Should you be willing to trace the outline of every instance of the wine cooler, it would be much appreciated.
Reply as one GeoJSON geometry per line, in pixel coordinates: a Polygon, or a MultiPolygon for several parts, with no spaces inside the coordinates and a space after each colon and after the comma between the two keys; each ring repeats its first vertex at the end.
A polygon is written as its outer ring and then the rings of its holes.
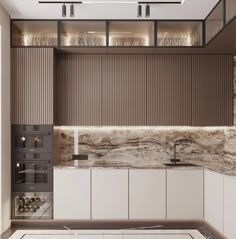
{"type": "Polygon", "coordinates": [[[52,131],[52,126],[48,125],[13,125],[12,128],[12,183],[12,219],[48,219],[52,218],[53,172],[53,168],[52,131]]]}
{"type": "Polygon", "coordinates": [[[51,219],[52,217],[52,207],[53,197],[51,192],[37,192],[33,193],[32,192],[28,193],[13,193],[12,196],[12,219],[33,219],[37,220],[42,219],[51,219]]]}

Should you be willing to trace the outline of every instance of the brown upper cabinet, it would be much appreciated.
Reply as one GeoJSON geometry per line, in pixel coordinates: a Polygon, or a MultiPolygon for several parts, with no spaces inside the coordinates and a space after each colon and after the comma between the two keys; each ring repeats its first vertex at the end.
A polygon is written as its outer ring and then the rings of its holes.
{"type": "Polygon", "coordinates": [[[56,124],[61,125],[67,125],[98,126],[102,124],[101,119],[101,104],[102,84],[101,79],[102,75],[101,66],[102,55],[96,55],[63,54],[57,54],[56,70],[56,85],[55,110],[56,124]]]}
{"type": "Polygon", "coordinates": [[[51,48],[13,48],[11,53],[11,85],[12,89],[11,96],[11,108],[12,112],[11,123],[14,124],[53,124],[53,97],[54,93],[53,89],[54,77],[54,50],[51,48]]]}
{"type": "Polygon", "coordinates": [[[147,57],[147,125],[192,125],[192,118],[191,111],[192,113],[191,96],[191,89],[192,85],[191,78],[191,56],[187,55],[151,55],[147,57]]]}
{"type": "Polygon", "coordinates": [[[197,126],[229,126],[233,125],[233,57],[230,55],[198,55],[192,56],[192,125],[197,126]]]}
{"type": "Polygon", "coordinates": [[[102,125],[146,125],[146,55],[109,55],[107,56],[103,56],[102,65],[102,125]]]}

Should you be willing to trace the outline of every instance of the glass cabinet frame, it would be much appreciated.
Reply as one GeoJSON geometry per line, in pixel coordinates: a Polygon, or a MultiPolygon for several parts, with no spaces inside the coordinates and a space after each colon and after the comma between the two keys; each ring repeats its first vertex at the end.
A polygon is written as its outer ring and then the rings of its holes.
{"type": "MultiPolygon", "coordinates": [[[[156,34],[155,39],[156,37],[157,48],[200,48],[204,47],[204,22],[201,20],[158,20],[156,24],[156,34]],[[161,32],[161,25],[166,25],[166,28],[168,28],[172,31],[174,25],[180,26],[180,28],[176,27],[176,31],[172,32],[168,38],[166,38],[166,44],[162,42],[160,45],[158,34],[159,35],[161,32]],[[195,38],[191,36],[194,35],[190,33],[189,30],[191,26],[186,26],[188,25],[197,25],[193,27],[197,27],[195,29],[191,29],[198,31],[199,35],[199,36],[195,37],[195,38]],[[197,28],[200,27],[199,29],[197,28]]],[[[168,36],[168,33],[166,29],[164,35],[164,36],[168,36]]]]}
{"type": "Polygon", "coordinates": [[[50,47],[48,48],[56,47],[59,45],[58,38],[58,20],[48,19],[35,19],[31,20],[27,19],[13,19],[15,20],[11,20],[10,28],[10,35],[11,47],[33,47],[37,48],[44,47],[50,47]],[[31,31],[34,27],[34,23],[37,27],[41,28],[40,23],[51,24],[51,25],[55,24],[55,26],[51,26],[51,27],[55,27],[52,32],[48,31],[47,32],[48,28],[43,28],[42,31],[34,32],[31,31]],[[26,29],[30,29],[28,33],[27,34],[24,30],[26,29]],[[21,28],[23,28],[23,29],[20,33],[21,28]],[[15,26],[17,22],[18,26],[15,26]],[[31,22],[32,26],[29,26],[31,22]]]}
{"type": "Polygon", "coordinates": [[[58,46],[64,48],[103,48],[108,46],[107,35],[107,28],[108,22],[109,21],[100,19],[101,20],[86,19],[88,20],[72,20],[68,19],[70,20],[59,20],[58,23],[58,30],[59,28],[58,35],[59,42],[58,46]],[[63,36],[64,32],[63,24],[67,24],[67,28],[70,23],[73,24],[78,23],[82,25],[83,28],[88,29],[86,32],[81,32],[75,30],[67,33],[71,34],[69,41],[65,43],[64,42],[63,36]],[[92,27],[90,23],[97,23],[101,25],[104,24],[104,30],[100,28],[102,28],[102,26],[98,26],[96,29],[96,26],[92,27]],[[104,40],[99,39],[103,34],[104,40]],[[83,23],[85,25],[87,22],[88,26],[84,26],[83,27],[83,23]]]}
{"type": "Polygon", "coordinates": [[[155,33],[156,29],[156,21],[154,20],[148,20],[144,19],[140,20],[125,20],[121,19],[123,20],[112,20],[108,21],[108,47],[117,48],[151,48],[156,47],[155,33]],[[135,25],[139,26],[141,24],[143,25],[140,27],[141,31],[139,31],[138,27],[135,29],[135,25]],[[130,29],[134,29],[136,30],[133,32],[132,33],[130,29]],[[126,29],[125,24],[127,24],[127,28],[126,29]],[[117,31],[113,30],[115,29],[119,29],[117,31]],[[146,29],[149,27],[151,29],[146,29]]]}

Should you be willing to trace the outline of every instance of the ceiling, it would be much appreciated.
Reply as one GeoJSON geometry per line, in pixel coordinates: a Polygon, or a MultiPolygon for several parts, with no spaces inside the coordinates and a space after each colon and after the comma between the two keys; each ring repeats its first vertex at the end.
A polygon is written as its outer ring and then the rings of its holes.
{"type": "MultiPolygon", "coordinates": [[[[98,4],[101,0],[81,0],[84,2],[83,4],[75,5],[75,18],[71,18],[74,19],[137,19],[137,5],[135,2],[138,0],[102,0],[104,2],[114,3],[112,4],[98,4]],[[90,3],[84,4],[89,1],[90,3]]],[[[219,0],[185,0],[184,4],[169,5],[171,4],[163,5],[151,5],[151,15],[150,19],[204,19],[213,8],[219,0]]],[[[0,2],[6,9],[10,13],[11,18],[18,19],[62,19],[61,12],[61,4],[39,4],[37,0],[0,0],[0,2]]],[[[69,4],[67,8],[67,13],[68,17],[65,19],[70,19],[69,14],[69,4]]],[[[145,14],[143,6],[143,15],[145,14]]],[[[64,0],[65,2],[71,0],[64,0]]],[[[162,0],[165,1],[171,1],[169,0],[162,0]]],[[[149,0],[150,2],[155,0],[149,0]]]]}

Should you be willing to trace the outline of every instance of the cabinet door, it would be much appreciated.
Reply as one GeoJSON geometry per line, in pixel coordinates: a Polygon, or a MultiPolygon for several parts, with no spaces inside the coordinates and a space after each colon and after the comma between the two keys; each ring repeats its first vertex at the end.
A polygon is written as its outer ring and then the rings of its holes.
{"type": "Polygon", "coordinates": [[[140,170],[130,169],[129,172],[129,219],[166,219],[166,170],[162,170],[148,169],[140,170]]]}
{"type": "Polygon", "coordinates": [[[233,56],[213,56],[209,56],[204,55],[200,56],[193,56],[192,67],[192,79],[193,83],[192,88],[192,126],[224,126],[233,124],[233,92],[232,88],[233,80],[233,56]]]}
{"type": "Polygon", "coordinates": [[[12,107],[12,124],[53,124],[53,78],[54,64],[53,60],[54,54],[52,48],[13,48],[11,57],[12,81],[11,103],[12,107]]]}
{"type": "Polygon", "coordinates": [[[55,169],[54,172],[54,219],[90,219],[90,169],[55,169]]]}
{"type": "Polygon", "coordinates": [[[94,126],[101,125],[101,55],[92,55],[70,54],[62,54],[57,56],[57,80],[56,84],[57,92],[56,98],[57,102],[56,107],[56,117],[58,125],[83,125],[88,126],[92,125],[94,126]]]}
{"type": "Polygon", "coordinates": [[[207,170],[205,170],[204,183],[204,203],[204,214],[205,220],[218,230],[219,232],[223,233],[223,198],[224,200],[223,191],[223,184],[224,178],[222,174],[217,173],[207,170]]]}
{"type": "Polygon", "coordinates": [[[151,55],[147,57],[147,125],[191,125],[191,78],[191,56],[181,55],[151,55]]]}
{"type": "Polygon", "coordinates": [[[236,181],[235,177],[231,177],[225,176],[224,179],[224,232],[225,236],[229,239],[235,239],[236,237],[236,225],[235,221],[236,209],[236,181]]]}
{"type": "Polygon", "coordinates": [[[92,219],[128,219],[128,169],[93,169],[92,172],[92,219]]]}
{"type": "Polygon", "coordinates": [[[194,170],[192,169],[168,169],[167,172],[167,219],[182,219],[203,220],[203,170],[199,169],[194,170]]]}
{"type": "Polygon", "coordinates": [[[146,125],[146,57],[143,55],[109,55],[103,57],[102,66],[102,72],[104,73],[102,77],[102,125],[146,125]]]}

